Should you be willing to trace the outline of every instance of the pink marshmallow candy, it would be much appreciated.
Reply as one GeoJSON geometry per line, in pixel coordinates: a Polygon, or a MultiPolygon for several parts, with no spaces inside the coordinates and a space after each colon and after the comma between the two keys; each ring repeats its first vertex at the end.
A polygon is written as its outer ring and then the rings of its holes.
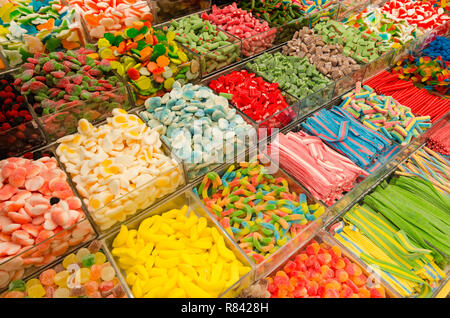
{"type": "Polygon", "coordinates": [[[316,199],[320,200],[329,206],[333,204],[343,196],[343,192],[349,191],[353,186],[359,177],[369,176],[367,172],[356,165],[346,157],[338,153],[323,143],[320,138],[309,135],[302,131],[295,133],[290,131],[287,135],[280,133],[278,136],[278,140],[268,145],[268,152],[272,158],[277,159],[281,167],[287,171],[310,191],[316,199]]]}

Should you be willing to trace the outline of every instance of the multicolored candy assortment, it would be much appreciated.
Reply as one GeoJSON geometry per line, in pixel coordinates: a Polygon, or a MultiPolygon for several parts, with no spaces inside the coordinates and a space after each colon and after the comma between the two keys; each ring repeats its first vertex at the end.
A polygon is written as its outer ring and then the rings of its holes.
{"type": "Polygon", "coordinates": [[[103,38],[99,39],[97,43],[100,57],[107,60],[111,61],[111,67],[116,70],[118,74],[125,77],[134,89],[137,105],[142,104],[146,98],[156,95],[161,95],[168,91],[170,91],[175,80],[186,82],[193,80],[199,76],[199,63],[198,59],[189,59],[186,50],[180,46],[174,41],[176,34],[172,31],[167,32],[157,29],[153,29],[149,22],[143,22],[139,21],[132,23],[131,27],[127,28],[122,32],[109,33],[105,33],[103,38]]]}
{"type": "Polygon", "coordinates": [[[304,193],[298,194],[289,190],[289,185],[286,179],[282,177],[276,177],[266,173],[266,168],[257,160],[249,162],[241,162],[238,167],[231,165],[221,177],[215,172],[208,173],[196,191],[202,199],[209,211],[212,212],[225,230],[253,260],[256,263],[260,263],[304,229],[310,223],[319,218],[325,212],[324,207],[317,203],[310,203],[304,193]]]}
{"type": "Polygon", "coordinates": [[[11,67],[16,67],[25,61],[28,57],[32,57],[34,53],[52,52],[63,49],[70,50],[78,48],[85,44],[81,27],[78,23],[75,10],[70,8],[59,0],[27,0],[19,1],[5,0],[0,7],[0,40],[3,51],[11,67]]]}
{"type": "Polygon", "coordinates": [[[88,248],[81,248],[74,253],[67,255],[64,260],[53,268],[48,269],[40,273],[39,277],[26,280],[15,280],[9,284],[8,291],[1,296],[4,298],[109,298],[122,298],[126,297],[125,293],[117,277],[114,269],[107,259],[104,253],[100,251],[101,243],[98,241],[93,241],[88,248]]]}

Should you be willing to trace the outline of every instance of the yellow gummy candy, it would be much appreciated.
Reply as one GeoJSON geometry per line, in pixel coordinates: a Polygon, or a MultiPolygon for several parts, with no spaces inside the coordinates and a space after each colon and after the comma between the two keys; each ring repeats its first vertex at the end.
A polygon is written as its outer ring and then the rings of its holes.
{"type": "Polygon", "coordinates": [[[119,233],[114,240],[112,246],[115,247],[119,247],[125,244],[127,240],[128,234],[128,228],[124,225],[122,225],[119,233]]]}

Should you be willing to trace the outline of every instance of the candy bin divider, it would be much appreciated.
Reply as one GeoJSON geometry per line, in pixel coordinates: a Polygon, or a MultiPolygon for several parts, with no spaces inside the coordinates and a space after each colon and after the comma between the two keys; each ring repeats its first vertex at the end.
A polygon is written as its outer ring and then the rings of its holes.
{"type": "MultiPolygon", "coordinates": [[[[29,255],[35,252],[39,247],[52,241],[60,235],[67,233],[83,223],[88,223],[93,233],[91,238],[87,238],[86,241],[69,247],[65,252],[58,256],[52,261],[45,265],[36,267],[35,265],[26,268],[21,265],[21,266],[24,271],[21,278],[27,278],[34,274],[42,267],[46,267],[50,264],[52,264],[59,260],[61,260],[67,255],[80,246],[80,244],[88,243],[97,238],[98,234],[95,228],[92,224],[90,217],[82,203],[82,208],[85,218],[81,220],[69,227],[60,231],[49,238],[44,240],[39,243],[32,246],[28,249],[4,261],[0,261],[0,270],[7,270],[9,264],[8,263],[25,255],[29,255]]],[[[66,175],[66,179],[74,195],[79,198],[78,192],[74,188],[69,176],[56,155],[52,146],[45,146],[26,153],[36,153],[38,152],[50,154],[50,156],[56,159],[58,166],[66,175]]],[[[0,293],[7,289],[9,282],[6,286],[0,287],[0,293]]],[[[15,268],[14,264],[12,267],[15,268]]]]}
{"type": "MultiPolygon", "coordinates": [[[[332,219],[336,218],[336,214],[342,213],[342,211],[351,207],[352,203],[356,199],[374,183],[385,175],[386,171],[392,168],[392,166],[396,167],[399,163],[398,162],[399,158],[412,155],[416,148],[423,144],[428,134],[434,129],[436,123],[421,135],[418,137],[413,139],[409,144],[401,146],[397,153],[387,160],[382,163],[380,167],[379,167],[368,176],[355,184],[353,188],[342,196],[343,197],[330,206],[328,206],[321,200],[317,200],[323,205],[329,208],[330,212],[329,215],[330,219],[326,223],[332,222],[332,219]]],[[[282,130],[283,133],[294,132],[302,130],[300,124],[306,120],[313,112],[312,112],[307,116],[302,117],[295,122],[286,127],[286,129],[282,130]]],[[[321,110],[323,108],[330,109],[332,106],[339,105],[342,99],[341,96],[332,99],[331,101],[317,109],[314,112],[321,110]]],[[[280,167],[287,174],[292,178],[296,179],[286,171],[280,167]]],[[[450,112],[448,116],[450,117],[450,112]]]]}
{"type": "Polygon", "coordinates": [[[0,63],[3,63],[4,67],[3,69],[0,69],[0,75],[2,75],[6,73],[11,70],[11,68],[3,51],[3,48],[1,44],[0,45],[0,63]]]}
{"type": "MultiPolygon", "coordinates": [[[[228,294],[233,294],[235,289],[239,290],[248,286],[240,286],[244,283],[247,283],[250,276],[250,281],[254,281],[254,266],[247,256],[235,242],[231,239],[226,231],[223,231],[217,222],[198,200],[192,192],[189,187],[185,187],[183,192],[178,193],[178,195],[170,198],[158,204],[144,213],[124,224],[130,229],[136,229],[144,219],[155,215],[159,215],[172,209],[179,209],[184,205],[188,205],[188,214],[193,213],[200,217],[206,217],[208,226],[216,227],[220,234],[224,237],[226,246],[231,249],[238,259],[246,266],[250,267],[250,271],[239,279],[239,280],[223,292],[221,295],[229,295],[226,297],[233,297],[228,294]]],[[[102,241],[105,247],[105,251],[110,255],[112,255],[112,244],[114,239],[119,232],[119,228],[115,230],[104,237],[102,241]]],[[[127,290],[130,294],[130,298],[134,298],[128,286],[127,290]]],[[[126,278],[125,273],[121,270],[119,270],[125,279],[126,278]]],[[[116,258],[112,257],[115,263],[116,258]]]]}
{"type": "MultiPolygon", "coordinates": [[[[176,17],[171,16],[171,18],[166,20],[162,19],[158,13],[161,10],[160,7],[156,4],[160,2],[159,0],[146,0],[154,9],[153,13],[154,12],[155,12],[154,17],[157,17],[156,22],[157,23],[159,24],[164,23],[173,19],[175,19],[203,11],[211,7],[211,1],[209,0],[207,2],[210,4],[204,7],[203,7],[205,3],[206,5],[206,0],[194,0],[194,2],[198,2],[200,4],[200,8],[194,8],[195,10],[185,13],[184,12],[180,15],[174,16],[176,17]]],[[[180,0],[176,0],[174,1],[170,1],[171,6],[174,6],[175,3],[178,3],[177,6],[180,6],[184,4],[182,3],[187,1],[180,0]]]]}
{"type": "Polygon", "coordinates": [[[321,228],[314,236],[310,238],[303,244],[294,248],[290,252],[285,254],[283,259],[275,266],[272,269],[256,279],[255,282],[259,280],[274,275],[278,271],[283,269],[284,265],[296,255],[300,253],[305,251],[306,246],[313,240],[317,241],[319,243],[325,243],[330,246],[338,245],[341,250],[343,256],[345,256],[355,263],[360,266],[364,273],[368,276],[373,275],[383,287],[384,287],[389,298],[398,298],[399,296],[376,272],[370,273],[369,267],[365,264],[349,250],[344,246],[337,241],[330,235],[321,228]]]}
{"type": "MultiPolygon", "coordinates": [[[[75,110],[75,112],[69,115],[77,115],[76,110],[78,110],[81,106],[85,106],[89,109],[93,105],[98,103],[88,99],[85,101],[79,100],[78,101],[83,103],[82,104],[70,106],[71,107],[61,110],[61,105],[58,113],[53,113],[42,116],[39,116],[35,111],[29,100],[28,96],[24,95],[25,99],[28,104],[32,114],[36,121],[40,127],[44,132],[49,145],[56,144],[58,139],[67,135],[76,133],[76,127],[74,128],[72,133],[67,132],[68,127],[62,126],[57,127],[64,131],[64,135],[57,137],[52,137],[51,134],[47,128],[48,124],[44,121],[52,117],[56,118],[57,116],[62,115],[67,112],[71,110],[75,110]]],[[[128,100],[129,108],[127,112],[140,107],[135,105],[134,101],[130,93],[130,89],[127,83],[122,76],[118,75],[113,69],[111,74],[108,75],[113,75],[119,78],[123,85],[123,87],[119,87],[113,90],[108,92],[108,94],[115,93],[119,93],[117,94],[119,97],[122,89],[125,91],[123,93],[127,95],[123,102],[128,100]]],[[[107,118],[111,116],[111,111],[105,112],[104,111],[100,113],[100,116],[93,122],[96,124],[104,123],[107,118]]],[[[101,94],[99,97],[105,96],[105,94],[101,94]]],[[[100,103],[107,103],[107,101],[99,102],[100,103]]],[[[82,116],[80,119],[86,117],[82,116]]],[[[79,118],[76,122],[78,123],[79,118]]]]}
{"type": "MultiPolygon", "coordinates": [[[[228,100],[230,105],[235,109],[238,114],[254,127],[259,137],[259,129],[264,123],[277,116],[284,112],[291,110],[295,113],[295,117],[287,124],[289,124],[297,120],[299,112],[299,100],[295,97],[287,92],[279,88],[280,92],[284,97],[289,106],[271,115],[267,118],[261,121],[257,121],[253,119],[246,114],[237,107],[232,100],[228,100]]],[[[267,82],[271,83],[259,74],[252,71],[247,68],[247,62],[254,60],[252,59],[258,55],[255,55],[247,61],[240,63],[229,68],[225,69],[220,72],[207,77],[203,79],[199,84],[208,87],[210,82],[230,73],[234,71],[238,71],[245,70],[250,73],[254,73],[258,76],[263,78],[267,82]]],[[[258,138],[258,143],[265,138],[258,138]]],[[[269,128],[276,128],[274,127],[266,127],[269,128]]]]}
{"type": "MultiPolygon", "coordinates": [[[[21,278],[26,282],[31,279],[39,279],[40,274],[49,269],[53,268],[59,264],[61,264],[65,256],[66,256],[72,253],[76,254],[77,251],[82,248],[87,248],[94,239],[84,243],[80,245],[75,249],[63,255],[64,257],[62,257],[41,268],[36,272],[26,277],[21,278]]],[[[106,252],[105,245],[101,240],[99,241],[102,242],[102,246],[100,249],[106,257],[106,262],[109,262],[114,269],[116,273],[116,277],[118,278],[120,284],[128,298],[128,286],[125,281],[121,273],[118,269],[116,264],[111,254],[106,252]]],[[[0,290],[0,299],[4,291],[0,290]]]]}
{"type": "MultiPolygon", "coordinates": [[[[275,165],[277,169],[277,173],[270,173],[275,177],[282,177],[286,179],[289,185],[290,190],[299,193],[299,189],[306,195],[308,203],[316,203],[324,207],[324,213],[318,218],[308,224],[302,231],[298,233],[272,254],[271,254],[260,263],[258,264],[253,261],[249,256],[251,263],[255,268],[255,280],[257,280],[270,270],[273,270],[274,266],[273,261],[276,265],[283,259],[285,258],[286,253],[290,253],[294,245],[302,245],[316,234],[317,231],[324,226],[324,222],[327,218],[329,212],[327,207],[313,197],[305,187],[279,167],[278,163],[277,163],[265,154],[260,156],[262,164],[266,164],[275,165]]],[[[209,214],[212,219],[217,219],[206,207],[201,199],[196,194],[192,194],[195,198],[209,214]]],[[[221,177],[231,164],[229,164],[225,167],[221,167],[221,170],[216,171],[221,177]]],[[[226,233],[225,229],[217,221],[222,231],[226,233]]],[[[197,187],[200,183],[193,185],[193,189],[197,187]]]]}
{"type": "MultiPolygon", "coordinates": [[[[417,151],[418,151],[427,145],[424,142],[413,151],[397,162],[397,164],[391,168],[380,178],[372,183],[371,186],[365,189],[364,193],[353,200],[353,202],[332,219],[331,218],[323,228],[328,234],[331,226],[340,221],[342,221],[344,216],[354,205],[362,202],[365,196],[371,193],[384,181],[389,182],[395,175],[395,171],[398,170],[398,166],[406,161],[417,151]]],[[[450,268],[448,265],[444,270],[446,277],[440,281],[437,287],[433,292],[431,297],[435,297],[440,290],[446,283],[449,279],[450,272],[450,268]]],[[[383,279],[382,280],[383,282],[392,289],[392,290],[398,298],[404,298],[397,292],[383,279]]],[[[333,236],[329,234],[332,239],[341,247],[345,247],[337,240],[333,236]]],[[[348,252],[354,257],[360,259],[357,255],[354,254],[351,250],[347,249],[348,252]]]]}
{"type": "MultiPolygon", "coordinates": [[[[27,150],[19,151],[14,156],[20,156],[27,152],[32,152],[37,149],[48,145],[48,140],[44,130],[39,123],[33,109],[25,96],[21,94],[24,97],[27,108],[30,113],[32,117],[31,121],[24,123],[26,126],[32,125],[34,129],[38,131],[41,137],[42,141],[39,145],[33,147],[27,150]]],[[[10,74],[13,75],[20,69],[15,68],[13,69],[9,69],[3,72],[0,72],[0,77],[10,74]]],[[[7,137],[11,131],[19,129],[17,126],[11,128],[6,131],[0,131],[0,137],[4,132],[7,137]]],[[[1,52],[1,45],[0,50],[1,52]]],[[[1,161],[1,156],[0,159],[1,161]]]]}
{"type": "MultiPolygon", "coordinates": [[[[89,216],[91,221],[91,225],[94,227],[100,238],[101,238],[120,227],[121,224],[125,224],[135,216],[139,215],[149,209],[153,208],[153,206],[164,199],[181,190],[184,186],[186,182],[186,178],[182,175],[181,178],[181,182],[173,192],[165,194],[162,197],[156,198],[154,202],[145,208],[138,210],[133,214],[127,215],[123,221],[118,221],[106,229],[102,230],[100,226],[95,221],[93,215],[98,212],[114,203],[124,199],[129,196],[134,195],[149,186],[163,176],[158,176],[152,179],[143,185],[113,200],[105,205],[94,211],[90,212],[87,207],[84,201],[89,199],[81,196],[76,188],[76,183],[72,180],[72,176],[66,171],[63,163],[60,164],[68,177],[69,182],[73,187],[74,192],[81,200],[83,208],[89,216]]],[[[167,148],[164,142],[161,147],[166,156],[176,161],[177,166],[164,173],[164,175],[171,174],[177,170],[180,170],[180,174],[183,174],[182,165],[177,157],[172,155],[170,148],[167,148]]],[[[55,156],[59,162],[60,161],[59,157],[56,153],[56,149],[59,145],[56,140],[51,146],[55,149],[55,156]]],[[[105,121],[99,122],[92,126],[96,127],[105,124],[106,120],[105,121]]],[[[138,115],[132,111],[128,114],[133,114],[137,116],[138,115]]]]}
{"type": "Polygon", "coordinates": [[[347,18],[355,14],[359,13],[367,7],[372,4],[373,0],[365,0],[365,2],[356,1],[352,1],[352,4],[348,6],[342,2],[344,2],[345,1],[341,0],[340,1],[340,8],[338,16],[336,18],[337,21],[342,21],[347,18]]]}
{"type": "MultiPolygon", "coordinates": [[[[305,115],[305,117],[321,108],[333,98],[336,84],[337,82],[327,77],[330,81],[330,84],[308,95],[301,99],[294,95],[287,92],[280,88],[281,91],[286,93],[290,96],[298,100],[298,111],[297,120],[301,120],[305,115]],[[313,108],[309,108],[311,103],[318,104],[313,101],[310,101],[310,99],[321,94],[326,94],[328,95],[325,100],[324,100],[313,108]],[[304,108],[308,109],[302,114],[304,108]]],[[[266,76],[257,71],[252,70],[246,65],[251,62],[258,57],[254,56],[253,58],[244,62],[246,63],[245,68],[250,71],[263,78],[266,82],[273,83],[266,76]]],[[[286,56],[286,55],[282,53],[282,46],[278,46],[264,52],[262,53],[273,54],[279,52],[286,56]]]]}
{"type": "MultiPolygon", "coordinates": [[[[212,75],[228,67],[232,66],[242,60],[242,39],[239,38],[216,26],[218,32],[222,32],[228,37],[228,41],[232,42],[231,44],[219,47],[204,54],[194,52],[191,48],[180,42],[175,40],[176,43],[182,47],[190,54],[187,55],[195,56],[200,63],[200,69],[199,67],[200,75],[200,79],[207,76],[212,75]],[[208,72],[205,70],[207,62],[205,61],[208,54],[213,54],[218,51],[235,45],[239,45],[238,54],[236,60],[227,65],[223,66],[218,69],[208,72]]],[[[210,9],[207,9],[184,16],[161,23],[154,26],[152,26],[156,29],[160,29],[166,32],[165,28],[169,28],[172,21],[178,21],[182,19],[187,18],[196,14],[202,21],[206,21],[201,18],[201,14],[208,11],[210,9]]]]}
{"type": "MultiPolygon", "coordinates": [[[[85,43],[95,44],[99,40],[90,36],[89,32],[91,30],[86,21],[84,17],[84,12],[77,4],[73,5],[69,4],[67,0],[61,0],[62,4],[63,3],[70,8],[76,9],[75,10],[78,16],[80,28],[82,31],[85,38],[85,43]]],[[[141,2],[135,2],[137,3],[127,5],[126,8],[142,6],[146,3],[151,13],[151,8],[148,3],[147,0],[138,0],[141,2]]]]}

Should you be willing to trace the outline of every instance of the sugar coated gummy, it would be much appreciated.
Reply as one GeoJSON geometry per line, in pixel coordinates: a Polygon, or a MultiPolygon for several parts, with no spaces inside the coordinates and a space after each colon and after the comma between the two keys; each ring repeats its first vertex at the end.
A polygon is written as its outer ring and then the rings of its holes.
{"type": "Polygon", "coordinates": [[[24,267],[41,266],[48,264],[67,251],[69,246],[73,246],[85,241],[92,236],[92,229],[87,221],[83,221],[85,216],[81,207],[81,201],[75,196],[70,187],[65,174],[59,167],[55,158],[45,156],[36,160],[13,157],[0,161],[0,174],[3,185],[0,191],[0,202],[2,209],[0,219],[0,224],[2,239],[0,243],[0,262],[7,264],[8,259],[34,247],[33,253],[29,253],[18,256],[8,266],[4,266],[9,270],[0,270],[1,277],[0,286],[5,286],[9,281],[17,276],[22,277],[24,267]]]}
{"type": "Polygon", "coordinates": [[[162,214],[143,219],[137,229],[130,229],[123,224],[113,243],[112,253],[115,257],[119,266],[125,273],[127,282],[131,289],[134,296],[140,298],[170,297],[183,298],[204,298],[217,297],[251,269],[245,266],[227,246],[223,237],[215,227],[209,226],[206,218],[196,216],[192,211],[188,214],[188,205],[178,209],[173,209],[162,214]]]}
{"type": "MultiPolygon", "coordinates": [[[[92,277],[91,272],[94,265],[83,262],[77,262],[77,255],[80,255],[80,250],[84,258],[94,258],[95,256],[87,248],[82,248],[75,254],[70,254],[65,257],[63,261],[63,266],[70,269],[56,273],[54,269],[48,269],[40,273],[39,277],[31,279],[26,282],[22,280],[16,280],[10,283],[8,290],[1,297],[8,298],[12,297],[17,298],[27,297],[34,298],[86,298],[122,298],[126,297],[125,293],[116,276],[116,272],[108,262],[97,266],[101,267],[101,271],[107,273],[99,277],[92,277]],[[102,286],[109,286],[102,290],[102,286]]],[[[99,253],[104,254],[100,251],[99,253]]]]}
{"type": "Polygon", "coordinates": [[[360,266],[350,260],[345,256],[341,254],[341,250],[337,245],[331,246],[325,243],[319,243],[313,240],[300,252],[293,257],[277,271],[265,279],[268,281],[267,289],[270,293],[272,298],[377,298],[386,298],[385,288],[379,283],[373,285],[368,278],[363,272],[360,266]]]}
{"type": "Polygon", "coordinates": [[[237,166],[231,165],[221,178],[215,171],[206,174],[201,184],[196,190],[208,209],[217,219],[228,234],[235,239],[244,252],[252,258],[255,263],[259,263],[289,241],[308,224],[321,216],[324,212],[324,207],[317,203],[312,204],[308,203],[306,195],[302,193],[298,195],[290,190],[287,180],[282,177],[275,177],[267,173],[265,167],[256,160],[249,162],[242,162],[237,166]]]}
{"type": "Polygon", "coordinates": [[[0,42],[2,42],[3,51],[11,67],[16,67],[25,61],[35,53],[52,52],[63,49],[69,50],[78,48],[84,45],[84,40],[82,31],[77,21],[75,9],[63,4],[60,0],[29,0],[19,1],[3,0],[0,9],[0,42]]]}

